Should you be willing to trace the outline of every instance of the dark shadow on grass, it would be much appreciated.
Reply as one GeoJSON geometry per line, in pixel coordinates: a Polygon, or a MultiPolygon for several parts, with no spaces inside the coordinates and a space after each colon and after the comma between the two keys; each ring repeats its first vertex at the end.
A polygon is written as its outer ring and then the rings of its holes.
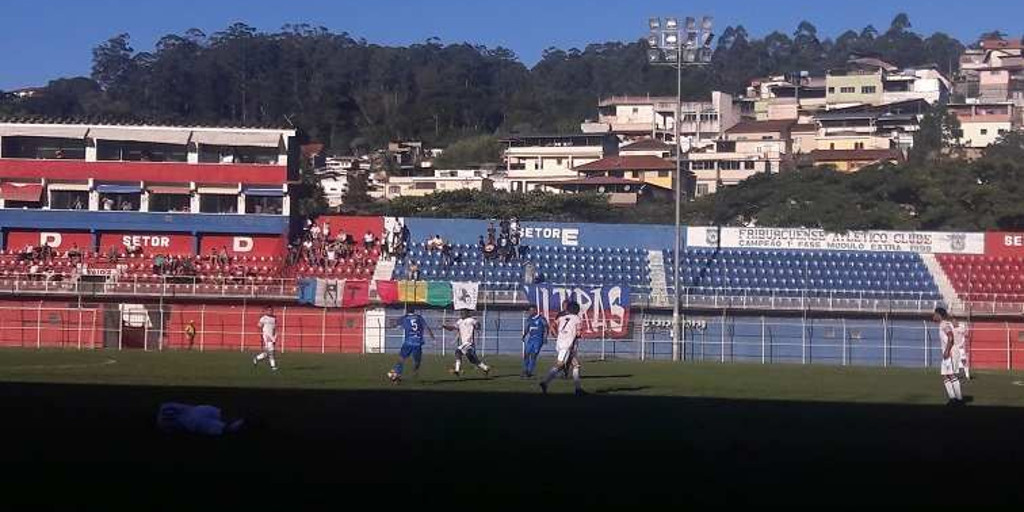
{"type": "Polygon", "coordinates": [[[642,391],[646,390],[651,389],[651,386],[635,386],[631,387],[618,387],[598,389],[591,391],[592,394],[609,394],[621,392],[633,392],[642,391]]]}
{"type": "Polygon", "coordinates": [[[613,394],[645,389],[639,386],[593,390],[600,400],[577,399],[566,384],[552,394],[471,392],[382,385],[371,391],[34,384],[0,384],[0,436],[6,440],[4,454],[8,494],[29,493],[27,485],[45,485],[54,499],[81,499],[65,487],[116,480],[117,492],[147,497],[167,495],[169,482],[217,482],[214,492],[242,502],[264,500],[263,493],[239,493],[232,483],[248,488],[272,476],[275,494],[289,498],[293,511],[312,501],[299,498],[320,484],[346,499],[371,491],[379,504],[399,481],[403,496],[413,492],[424,501],[450,502],[453,475],[474,474],[482,483],[469,489],[505,503],[532,500],[635,504],[639,501],[679,502],[685,504],[842,503],[846,505],[957,504],[958,500],[976,505],[1021,502],[1023,492],[1016,469],[1024,458],[1019,426],[1024,424],[1024,408],[1005,407],[794,402],[613,394]],[[236,437],[220,439],[173,438],[159,434],[153,425],[158,404],[168,400],[220,405],[228,416],[245,416],[251,428],[236,437]],[[949,480],[949,458],[971,471],[956,472],[957,488],[981,489],[985,492],[955,493],[937,491],[934,483],[949,480]],[[556,485],[522,485],[523,477],[556,464],[563,470],[556,485]],[[487,464],[477,464],[484,449],[487,464]],[[412,470],[416,478],[402,479],[412,470]]]}
{"type": "Polygon", "coordinates": [[[591,380],[614,379],[620,379],[631,378],[635,376],[631,374],[621,375],[587,375],[584,371],[581,377],[584,380],[591,380]]]}

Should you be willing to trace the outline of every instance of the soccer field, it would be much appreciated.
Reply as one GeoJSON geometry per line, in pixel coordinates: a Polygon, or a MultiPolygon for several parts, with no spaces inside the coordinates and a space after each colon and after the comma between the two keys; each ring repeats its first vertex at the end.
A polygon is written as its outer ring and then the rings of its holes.
{"type": "Polygon", "coordinates": [[[281,372],[252,367],[248,353],[0,351],[1,411],[7,481],[39,486],[116,485],[124,492],[149,496],[145,489],[207,487],[227,493],[236,484],[272,487],[291,494],[325,485],[354,499],[361,494],[395,491],[445,503],[474,496],[570,500],[602,504],[668,500],[690,504],[735,502],[930,503],[1017,501],[1022,495],[1013,468],[1024,456],[1024,374],[982,371],[964,389],[974,400],[968,407],[947,409],[937,370],[586,361],[584,369],[586,397],[573,397],[571,380],[554,382],[551,396],[542,396],[535,381],[520,380],[518,359],[494,358],[497,375],[487,379],[471,370],[460,379],[447,375],[448,359],[427,358],[419,375],[393,387],[384,377],[393,356],[334,356],[287,354],[280,358],[281,372]],[[232,439],[202,439],[164,436],[152,428],[158,404],[166,400],[213,404],[248,419],[250,428],[232,439]]]}

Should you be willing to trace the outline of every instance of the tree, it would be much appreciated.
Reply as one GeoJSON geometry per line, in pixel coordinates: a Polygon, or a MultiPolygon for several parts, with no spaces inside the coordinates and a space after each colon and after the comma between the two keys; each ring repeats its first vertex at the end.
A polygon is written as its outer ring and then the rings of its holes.
{"type": "Polygon", "coordinates": [[[911,159],[917,163],[937,162],[943,160],[948,154],[950,149],[959,144],[959,140],[962,132],[960,123],[956,116],[950,112],[942,105],[936,105],[925,114],[921,120],[920,127],[914,138],[914,146],[911,152],[911,159]]]}
{"type": "Polygon", "coordinates": [[[495,164],[501,162],[502,146],[496,137],[490,136],[478,136],[460,140],[447,147],[433,164],[436,169],[462,169],[483,164],[495,164]]]}
{"type": "Polygon", "coordinates": [[[122,33],[109,39],[104,43],[93,49],[93,55],[92,78],[105,90],[111,90],[124,83],[132,71],[132,56],[134,52],[129,43],[131,37],[126,33],[122,33]]]}

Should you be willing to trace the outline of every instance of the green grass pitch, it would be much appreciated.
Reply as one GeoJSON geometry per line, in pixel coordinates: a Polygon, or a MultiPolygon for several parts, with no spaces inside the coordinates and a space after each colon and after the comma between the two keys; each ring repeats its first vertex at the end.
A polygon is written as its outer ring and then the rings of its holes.
{"type": "MultiPolygon", "coordinates": [[[[554,381],[551,395],[543,396],[534,381],[521,381],[516,358],[493,358],[496,374],[489,379],[471,369],[460,379],[447,374],[451,358],[427,357],[420,374],[395,387],[384,378],[394,356],[280,355],[281,372],[252,367],[250,353],[80,352],[0,350],[0,424],[6,485],[23,498],[40,497],[29,488],[98,490],[95,483],[112,484],[136,504],[171,489],[175,499],[187,499],[197,487],[228,495],[226,485],[273,486],[281,499],[318,489],[333,497],[416,495],[419,500],[446,503],[478,497],[535,503],[542,499],[608,505],[651,501],[702,504],[795,502],[844,504],[1003,503],[1022,499],[1017,468],[1024,466],[1024,374],[981,371],[964,389],[974,399],[966,408],[946,408],[938,371],[814,366],[684,364],[663,362],[585,361],[584,386],[591,395],[575,398],[570,380],[554,381]],[[235,437],[219,439],[173,438],[156,432],[152,425],[158,404],[169,400],[213,404],[248,419],[250,428],[235,437]]],[[[76,501],[77,493],[47,493],[48,498],[76,501]]],[[[264,499],[250,492],[235,497],[235,502],[264,499]]],[[[292,510],[306,508],[307,501],[290,502],[292,510]]]]}

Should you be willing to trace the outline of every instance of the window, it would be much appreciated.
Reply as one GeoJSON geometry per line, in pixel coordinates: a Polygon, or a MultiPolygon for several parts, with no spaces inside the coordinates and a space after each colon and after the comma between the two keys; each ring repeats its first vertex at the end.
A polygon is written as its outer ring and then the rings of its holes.
{"type": "Polygon", "coordinates": [[[100,209],[106,211],[139,211],[141,203],[141,193],[100,193],[99,200],[100,209]]]}
{"type": "Polygon", "coordinates": [[[278,156],[278,148],[248,147],[216,146],[201,144],[199,154],[199,162],[204,163],[250,164],[277,164],[278,156]]]}
{"type": "Polygon", "coordinates": [[[835,87],[828,87],[828,94],[835,94],[835,87]]]}
{"type": "Polygon", "coordinates": [[[987,135],[988,133],[988,129],[981,129],[980,132],[981,135],[987,135]]]}
{"type": "Polygon", "coordinates": [[[856,142],[854,145],[854,149],[859,150],[865,149],[864,148],[864,143],[862,142],[856,142]]]}
{"type": "Polygon", "coordinates": [[[862,94],[875,94],[877,91],[877,87],[875,86],[862,86],[861,91],[862,94]]]}
{"type": "Polygon", "coordinates": [[[631,177],[634,178],[640,178],[641,173],[639,172],[641,171],[631,171],[631,177]]]}
{"type": "Polygon", "coordinates": [[[394,195],[400,195],[401,191],[401,187],[399,186],[390,186],[389,189],[389,194],[394,195]]]}
{"type": "Polygon", "coordinates": [[[701,161],[691,161],[691,170],[715,170],[716,166],[716,162],[712,160],[701,161]]]}
{"type": "Polygon", "coordinates": [[[609,176],[617,178],[624,178],[624,171],[612,171],[608,173],[609,176]]]}
{"type": "Polygon", "coordinates": [[[954,137],[959,139],[963,137],[965,132],[961,129],[955,129],[953,132],[954,137]]]}
{"type": "Polygon", "coordinates": [[[744,169],[747,170],[754,170],[755,168],[755,162],[753,161],[745,161],[744,164],[744,169]]]}
{"type": "Polygon", "coordinates": [[[231,214],[237,213],[237,196],[233,195],[219,194],[203,194],[200,200],[200,213],[231,214]]]}
{"type": "Polygon", "coordinates": [[[54,159],[85,160],[85,144],[84,139],[71,139],[40,137],[4,136],[2,140],[2,153],[5,158],[40,159],[54,159]]]}
{"type": "Polygon", "coordinates": [[[835,144],[836,143],[830,143],[829,148],[830,150],[834,150],[836,149],[835,144]]]}
{"type": "Polygon", "coordinates": [[[274,196],[265,197],[261,196],[246,196],[246,213],[254,214],[275,215],[280,215],[283,210],[283,198],[274,196]]]}
{"type": "Polygon", "coordinates": [[[841,87],[839,91],[843,94],[855,94],[856,92],[856,87],[841,87]]]}
{"type": "Polygon", "coordinates": [[[719,169],[724,170],[740,170],[741,166],[741,162],[737,161],[719,161],[719,169]]]}
{"type": "Polygon", "coordinates": [[[761,138],[761,140],[774,140],[775,138],[774,136],[770,135],[763,135],[761,138]]]}
{"type": "Polygon", "coordinates": [[[861,329],[853,328],[855,329],[850,329],[849,334],[851,340],[861,340],[863,337],[863,332],[861,329]]]}
{"type": "Polygon", "coordinates": [[[419,190],[434,190],[438,187],[436,182],[416,182],[413,188],[419,190]]]}
{"type": "Polygon", "coordinates": [[[151,193],[149,197],[149,212],[182,212],[187,213],[191,211],[191,196],[187,194],[161,194],[151,193]]]}
{"type": "Polygon", "coordinates": [[[662,178],[666,178],[670,176],[670,172],[666,170],[660,170],[662,171],[658,171],[658,177],[662,178]]]}
{"type": "Polygon", "coordinates": [[[110,141],[102,140],[97,142],[97,159],[104,161],[143,161],[166,162],[187,162],[187,157],[186,145],[150,143],[123,141],[110,141]]]}
{"type": "Polygon", "coordinates": [[[633,107],[632,110],[632,114],[638,114],[639,112],[639,108],[637,107],[633,107]]]}
{"type": "Polygon", "coordinates": [[[89,193],[86,191],[70,190],[50,190],[50,205],[51,209],[66,210],[89,210],[89,193]]]}
{"type": "Polygon", "coordinates": [[[1003,129],[998,129],[998,130],[997,134],[1001,136],[1006,134],[1007,132],[1007,130],[1003,129]]]}
{"type": "Polygon", "coordinates": [[[716,141],[716,151],[720,153],[731,153],[736,151],[736,141],[716,141]]]}
{"type": "Polygon", "coordinates": [[[700,183],[702,184],[697,184],[696,189],[696,195],[700,196],[709,195],[709,185],[705,183],[700,183]]]}

